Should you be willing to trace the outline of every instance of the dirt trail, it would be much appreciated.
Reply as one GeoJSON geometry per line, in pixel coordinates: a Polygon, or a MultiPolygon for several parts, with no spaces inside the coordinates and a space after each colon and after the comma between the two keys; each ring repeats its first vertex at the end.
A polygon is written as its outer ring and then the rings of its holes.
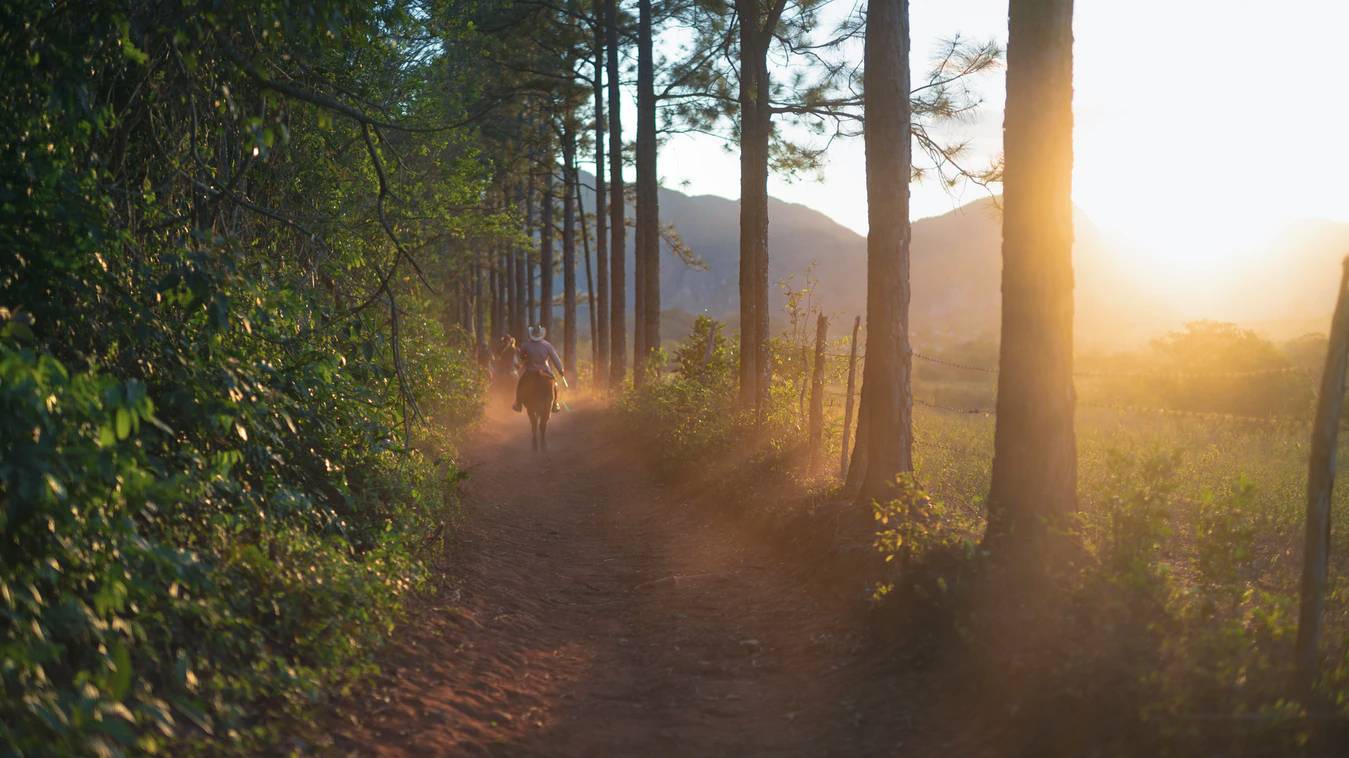
{"type": "MultiPolygon", "coordinates": [[[[682,507],[675,494],[658,486],[626,445],[611,416],[593,407],[554,417],[551,453],[537,457],[529,451],[527,423],[518,416],[496,417],[470,446],[465,522],[456,537],[448,582],[382,658],[382,677],[336,714],[325,753],[361,755],[886,755],[900,753],[910,738],[914,695],[897,697],[900,678],[877,671],[851,613],[857,599],[823,597],[804,588],[806,567],[782,564],[770,549],[738,537],[705,510],[682,507]]],[[[735,507],[738,493],[723,492],[727,509],[735,507]]]]}

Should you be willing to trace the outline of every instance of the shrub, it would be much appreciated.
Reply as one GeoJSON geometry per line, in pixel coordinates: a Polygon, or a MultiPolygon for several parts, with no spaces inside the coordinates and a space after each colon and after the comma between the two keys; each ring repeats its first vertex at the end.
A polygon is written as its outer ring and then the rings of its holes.
{"type": "MultiPolygon", "coordinates": [[[[179,749],[181,742],[209,734],[220,749],[257,747],[270,722],[320,698],[336,683],[363,671],[409,595],[425,582],[459,478],[437,434],[476,415],[479,390],[472,364],[436,317],[435,304],[401,276],[373,285],[395,248],[370,212],[370,177],[351,156],[360,131],[306,108],[269,101],[215,46],[232,29],[263,28],[267,53],[308,45],[318,58],[333,26],[349,44],[372,43],[375,26],[399,21],[355,5],[294,8],[262,4],[225,5],[210,14],[182,14],[160,4],[89,3],[76,10],[23,0],[0,6],[0,68],[8,85],[0,98],[0,336],[0,752],[68,754],[152,753],[179,749]],[[224,201],[191,182],[220,168],[226,162],[253,205],[284,210],[290,223],[224,201]],[[435,414],[439,427],[415,425],[417,406],[435,414]]],[[[401,183],[402,195],[450,208],[480,196],[484,180],[477,161],[438,160],[454,148],[437,137],[435,187],[463,194],[458,204],[401,183]]],[[[367,44],[373,71],[388,71],[383,43],[367,44]]],[[[462,236],[469,222],[441,217],[445,229],[462,236]]]]}
{"type": "Polygon", "coordinates": [[[670,362],[673,372],[667,376],[647,382],[642,389],[631,392],[622,401],[621,410],[635,417],[660,447],[662,464],[674,467],[722,449],[731,443],[737,420],[736,402],[738,382],[736,348],[722,332],[722,324],[706,316],[699,316],[690,335],[674,349],[670,362]]]}

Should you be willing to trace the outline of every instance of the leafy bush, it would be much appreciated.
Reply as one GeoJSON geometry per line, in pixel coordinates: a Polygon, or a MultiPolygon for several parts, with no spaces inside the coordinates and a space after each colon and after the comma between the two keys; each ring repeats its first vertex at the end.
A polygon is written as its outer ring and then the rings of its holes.
{"type": "Polygon", "coordinates": [[[1082,378],[1086,386],[1085,403],[1103,404],[1246,416],[1273,416],[1310,417],[1315,388],[1299,349],[1286,353],[1256,333],[1228,323],[1203,321],[1187,324],[1183,331],[1172,332],[1153,341],[1148,351],[1085,361],[1082,378]]]}
{"type": "Polygon", "coordinates": [[[672,373],[662,378],[655,378],[624,397],[620,406],[622,411],[635,417],[661,448],[661,462],[674,468],[723,449],[731,443],[737,422],[738,354],[734,345],[722,332],[722,324],[706,316],[698,316],[690,335],[673,352],[670,362],[672,373]]]}
{"type": "MultiPolygon", "coordinates": [[[[309,107],[283,107],[230,62],[222,41],[255,25],[268,32],[232,41],[282,61],[301,48],[320,66],[334,36],[369,53],[362,86],[397,89],[379,76],[404,76],[379,36],[408,21],[398,10],[338,2],[308,6],[244,3],[203,14],[164,4],[89,3],[73,8],[23,0],[0,10],[0,132],[0,523],[0,752],[71,754],[154,753],[204,735],[235,749],[256,745],[271,721],[322,697],[336,683],[363,671],[410,593],[423,585],[453,503],[457,470],[445,461],[444,433],[477,415],[479,384],[463,339],[441,322],[436,299],[387,264],[398,250],[373,210],[373,174],[356,126],[309,107]],[[247,199],[229,200],[229,187],[246,187],[247,199]],[[418,408],[437,423],[418,425],[418,408]]],[[[488,169],[466,148],[440,137],[402,146],[405,160],[385,178],[413,197],[444,208],[482,195],[488,169]]],[[[425,219],[450,238],[494,233],[497,220],[442,213],[425,219]]],[[[448,273],[426,267],[433,283],[448,273]]]]}
{"type": "MultiPolygon", "coordinates": [[[[1035,631],[1040,648],[993,656],[1035,682],[1018,696],[1034,700],[1039,692],[1060,693],[1085,715],[1120,726],[1118,736],[1132,750],[1166,748],[1185,754],[1239,747],[1283,755],[1309,736],[1303,707],[1288,698],[1297,607],[1301,512],[1306,462],[1305,427],[1277,428],[1209,418],[1178,420],[1088,410],[1078,416],[1080,515],[1070,535],[1077,548],[1052,579],[1061,599],[1010,625],[1035,631]]],[[[929,580],[933,571],[953,586],[984,570],[977,550],[936,551],[932,547],[976,543],[982,531],[982,500],[988,485],[994,419],[920,409],[916,417],[918,477],[932,490],[903,488],[897,501],[878,507],[877,547],[886,555],[918,555],[904,581],[929,580]],[[914,502],[945,504],[925,510],[916,524],[903,522],[914,502]],[[953,554],[968,559],[952,565],[953,554]]],[[[1349,563],[1344,534],[1335,534],[1323,646],[1327,666],[1321,688],[1327,700],[1349,714],[1345,651],[1349,649],[1349,563]]],[[[959,592],[946,598],[957,627],[976,648],[1001,645],[988,597],[959,592]]],[[[1349,508],[1349,495],[1336,491],[1333,507],[1337,515],[1349,508]]]]}

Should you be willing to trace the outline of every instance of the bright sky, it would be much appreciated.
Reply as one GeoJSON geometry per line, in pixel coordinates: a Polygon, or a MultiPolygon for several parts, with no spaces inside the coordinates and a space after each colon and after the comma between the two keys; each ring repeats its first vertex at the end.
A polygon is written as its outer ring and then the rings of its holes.
{"type": "MultiPolygon", "coordinates": [[[[1349,196],[1342,185],[1349,172],[1349,94],[1340,85],[1349,19],[1349,4],[1340,0],[1136,0],[1127,2],[1076,2],[1075,28],[1076,202],[1104,231],[1158,267],[1158,273],[1185,280],[1268,239],[1281,224],[1300,217],[1349,221],[1349,196]]],[[[773,196],[813,207],[863,234],[866,228],[863,148],[860,139],[832,147],[822,183],[810,175],[791,183],[775,177],[769,181],[773,196]]],[[[955,34],[1006,41],[1007,0],[911,0],[914,74],[925,72],[937,40],[955,34]]],[[[680,135],[661,150],[661,171],[665,185],[692,193],[738,197],[738,161],[724,154],[718,139],[680,135]]],[[[983,114],[956,132],[973,138],[985,157],[1000,151],[1004,71],[986,74],[977,87],[986,99],[983,114]]],[[[954,197],[933,182],[913,187],[913,218],[940,214],[983,195],[973,186],[954,197]]]]}

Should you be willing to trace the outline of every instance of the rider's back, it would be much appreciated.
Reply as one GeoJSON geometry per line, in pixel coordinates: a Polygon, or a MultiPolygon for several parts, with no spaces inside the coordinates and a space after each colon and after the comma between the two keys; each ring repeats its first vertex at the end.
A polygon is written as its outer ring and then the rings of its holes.
{"type": "Polygon", "coordinates": [[[553,346],[547,340],[531,340],[521,345],[520,349],[525,371],[535,371],[552,376],[552,371],[549,364],[551,360],[555,364],[560,364],[560,360],[553,346]]]}

